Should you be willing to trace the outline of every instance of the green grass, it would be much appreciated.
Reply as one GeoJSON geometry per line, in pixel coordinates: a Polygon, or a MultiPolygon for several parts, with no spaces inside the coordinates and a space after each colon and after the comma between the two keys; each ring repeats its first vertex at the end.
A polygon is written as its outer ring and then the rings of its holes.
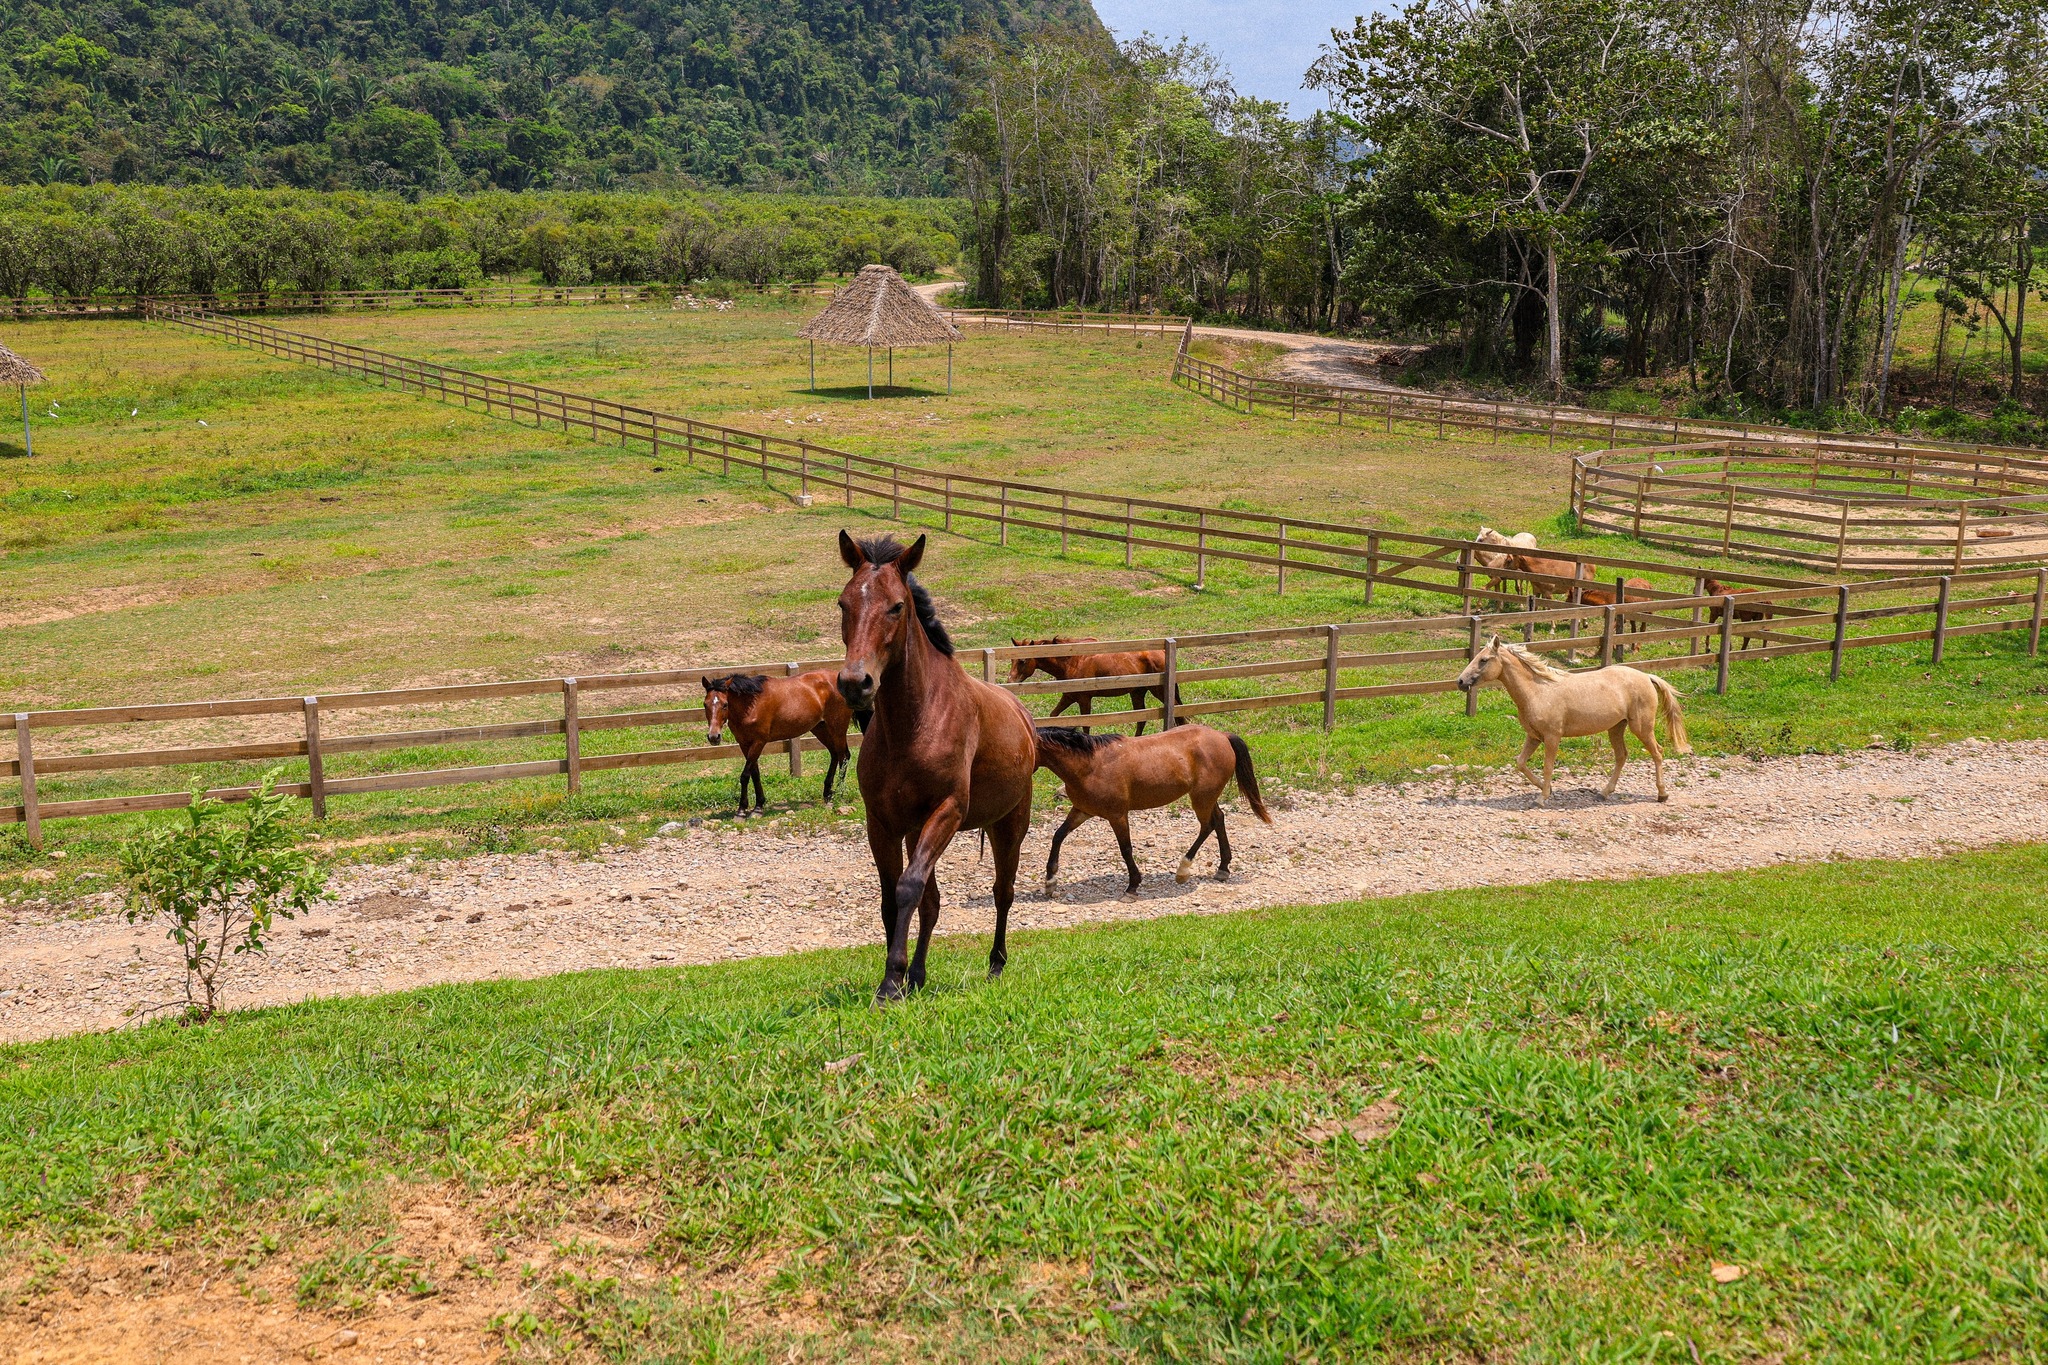
{"type": "Polygon", "coordinates": [[[1931,861],[1797,866],[1746,874],[1435,894],[1360,904],[1022,935],[1004,982],[982,982],[983,940],[942,940],[926,996],[883,1012],[869,1005],[878,951],[834,951],[724,966],[488,983],[231,1015],[206,1030],[163,1027],[0,1049],[0,1221],[28,1305],[103,1247],[197,1255],[238,1284],[281,1266],[310,1306],[371,1311],[375,1294],[465,1298],[551,1240],[558,1250],[505,1330],[519,1344],[624,1360],[820,1358],[1124,1357],[1179,1360],[1920,1361],[2037,1359],[2048,1339],[2042,910],[2048,851],[2032,846],[1931,861]],[[474,1214],[488,1244],[466,1267],[404,1235],[391,1211],[419,1187],[474,1214]],[[1399,1128],[1365,1143],[1309,1133],[1392,1098],[1399,1128]],[[629,1248],[578,1246],[599,1207],[636,1229],[629,1248]],[[1730,1286],[1708,1278],[1713,1261],[1746,1268],[1730,1286]]]}

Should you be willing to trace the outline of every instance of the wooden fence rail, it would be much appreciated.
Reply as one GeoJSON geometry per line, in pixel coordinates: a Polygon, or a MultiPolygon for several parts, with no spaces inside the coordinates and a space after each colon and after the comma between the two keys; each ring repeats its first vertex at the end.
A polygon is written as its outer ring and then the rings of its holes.
{"type": "MultiPolygon", "coordinates": [[[[1936,663],[1952,637],[2027,630],[2029,652],[2038,654],[2048,569],[1784,588],[1735,598],[1698,596],[1594,607],[1574,606],[1054,645],[1001,646],[960,652],[960,663],[1020,695],[1127,694],[1142,687],[1191,688],[1211,683],[1300,677],[1317,685],[1256,695],[1180,698],[1158,705],[1038,721],[1098,727],[1292,707],[1318,707],[1325,730],[1335,726],[1340,701],[1451,692],[1455,679],[1443,676],[1345,684],[1344,673],[1466,662],[1490,635],[1520,636],[1531,650],[1606,664],[1633,650],[1632,665],[1656,671],[1712,666],[1724,691],[1730,665],[1830,650],[1836,677],[1846,650],[1931,640],[1936,663]],[[1166,664],[1160,672],[1074,681],[1002,682],[999,666],[1014,658],[1136,650],[1163,650],[1166,664]],[[1190,666],[1189,653],[1294,643],[1316,646],[1298,657],[1190,666]],[[1888,629],[1898,618],[1932,616],[1930,628],[1888,629]],[[1768,611],[1762,621],[1737,620],[1732,605],[1768,611]],[[1359,647],[1387,636],[1405,637],[1384,650],[1359,647]],[[1645,655],[1659,646],[1677,646],[1676,654],[1645,655]]],[[[18,779],[19,801],[0,808],[0,824],[19,823],[38,845],[44,820],[165,810],[190,803],[186,790],[51,801],[38,795],[38,778],[203,764],[304,759],[307,776],[277,789],[308,800],[319,818],[337,796],[547,777],[563,779],[572,793],[588,773],[709,762],[737,756],[737,745],[691,745],[599,754],[582,751],[583,735],[702,722],[703,707],[668,695],[646,709],[594,713],[583,706],[590,696],[632,691],[665,693],[731,672],[787,674],[839,665],[835,658],[333,694],[194,701],[0,713],[0,730],[15,731],[14,758],[0,762],[0,777],[18,779]],[[267,716],[299,718],[298,737],[60,754],[39,751],[38,736],[98,727],[267,716]],[[343,754],[561,736],[560,757],[336,777],[326,774],[326,761],[343,754]],[[557,698],[558,715],[507,722],[335,734],[331,719],[351,713],[526,698],[557,698]]],[[[821,747],[809,739],[770,746],[801,773],[801,753],[821,747]]],[[[244,785],[213,789],[217,799],[245,799],[254,788],[244,785]]]]}
{"type": "MultiPolygon", "coordinates": [[[[494,285],[457,288],[300,291],[249,291],[212,294],[49,296],[0,297],[0,317],[18,321],[40,318],[146,316],[153,305],[193,307],[219,312],[280,312],[345,311],[427,307],[539,307],[618,304],[666,305],[678,296],[693,293],[691,287],[651,283],[577,286],[494,285]]],[[[765,285],[721,284],[721,290],[758,295],[830,296],[837,286],[823,281],[765,285]]]]}
{"type": "Polygon", "coordinates": [[[1837,572],[1910,572],[1937,567],[2038,563],[2048,556],[2048,460],[1997,453],[1888,448],[1824,441],[1798,453],[1773,445],[1725,442],[1674,449],[1579,455],[1573,467],[1572,506],[1584,526],[1694,553],[1769,558],[1837,572]]]}
{"type": "MultiPolygon", "coordinates": [[[[1018,480],[928,470],[907,464],[454,368],[182,306],[158,305],[151,316],[233,342],[513,420],[649,449],[654,455],[757,473],[765,483],[780,480],[798,501],[836,492],[849,508],[860,502],[894,518],[925,517],[954,532],[973,522],[992,526],[1004,545],[1014,529],[1058,537],[1064,550],[1079,542],[1120,551],[1127,566],[1142,552],[1191,561],[1197,586],[1204,586],[1213,561],[1270,569],[1278,592],[1285,592],[1289,575],[1312,574],[1361,582],[1368,603],[1377,584],[1457,597],[1463,612],[1485,604],[1525,604],[1525,592],[1495,583],[1479,558],[1488,548],[1466,540],[1373,527],[1078,490],[1018,480]]],[[[1648,573],[1676,579],[1688,591],[1702,591],[1695,567],[1633,558],[1545,550],[1544,557],[1577,566],[1587,582],[1648,573]]],[[[1811,580],[1729,571],[1726,581],[1756,588],[1812,586],[1811,580]]],[[[1539,579],[1533,585],[1568,592],[1570,580],[1539,579]]]]}
{"type": "MultiPolygon", "coordinates": [[[[1240,412],[1283,411],[1291,418],[1317,418],[1370,430],[1376,423],[1391,434],[1397,422],[1442,438],[1449,430],[1486,434],[1495,442],[1503,434],[1545,436],[1549,442],[1596,443],[1604,447],[1709,440],[1732,440],[1802,445],[1844,439],[1844,433],[1743,423],[1716,419],[1654,418],[1567,406],[1463,399],[1384,387],[1353,387],[1255,376],[1189,355],[1192,327],[1185,328],[1172,376],[1173,381],[1240,412]]],[[[1886,448],[2039,455],[2035,449],[1874,436],[1853,438],[1862,444],[1886,448]]]]}

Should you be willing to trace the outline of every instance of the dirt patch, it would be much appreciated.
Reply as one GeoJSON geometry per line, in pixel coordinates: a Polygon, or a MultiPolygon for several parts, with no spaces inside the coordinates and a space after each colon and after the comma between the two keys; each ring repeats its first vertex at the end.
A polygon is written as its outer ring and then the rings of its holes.
{"type": "MultiPolygon", "coordinates": [[[[1771,759],[1697,758],[1673,763],[1671,803],[1653,801],[1646,765],[1631,762],[1616,800],[1602,803],[1592,786],[1604,773],[1563,771],[1555,805],[1541,809],[1519,777],[1499,772],[1441,773],[1406,785],[1278,801],[1274,828],[1231,814],[1236,863],[1230,883],[1216,882],[1207,850],[1192,881],[1176,886],[1171,876],[1192,831],[1186,811],[1141,812],[1133,821],[1135,852],[1147,877],[1137,901],[1123,901],[1124,874],[1112,839],[1097,821],[1067,841],[1062,884],[1048,897],[1033,874],[1063,806],[1042,812],[1025,853],[1026,879],[1010,923],[1019,930],[1468,887],[1740,869],[1801,860],[1914,857],[2038,838],[2048,825],[2048,740],[1771,759]]],[[[542,976],[573,970],[708,963],[829,946],[875,946],[877,907],[866,840],[854,829],[794,833],[771,821],[748,827],[700,828],[586,861],[560,852],[348,868],[335,877],[335,900],[291,925],[260,963],[239,965],[228,992],[236,1007],[392,991],[443,982],[542,976]],[[404,910],[372,919],[358,910],[372,903],[404,910]]],[[[118,1026],[135,1004],[179,997],[178,962],[158,931],[123,923],[116,894],[16,911],[0,928],[0,1040],[22,1040],[118,1026]]],[[[988,868],[972,839],[957,839],[942,864],[946,932],[985,933],[992,921],[988,868]]]]}

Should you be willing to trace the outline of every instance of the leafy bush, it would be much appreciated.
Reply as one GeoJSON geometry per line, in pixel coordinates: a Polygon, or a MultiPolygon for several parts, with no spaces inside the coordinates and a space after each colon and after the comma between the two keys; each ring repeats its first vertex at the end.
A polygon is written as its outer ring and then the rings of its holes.
{"type": "Polygon", "coordinates": [[[228,805],[196,789],[180,820],[150,828],[129,842],[122,852],[121,870],[129,885],[129,922],[169,921],[168,936],[182,948],[185,968],[183,1014],[189,1022],[206,1023],[220,1008],[223,971],[236,956],[265,951],[265,937],[276,917],[294,918],[325,896],[327,874],[300,845],[290,817],[291,798],[274,790],[279,770],[271,770],[241,809],[239,821],[228,819],[228,805]]]}

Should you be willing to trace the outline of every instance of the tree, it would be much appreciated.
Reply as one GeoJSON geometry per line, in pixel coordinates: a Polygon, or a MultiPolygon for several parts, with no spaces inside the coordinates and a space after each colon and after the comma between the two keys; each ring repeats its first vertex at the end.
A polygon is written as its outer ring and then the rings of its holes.
{"type": "Polygon", "coordinates": [[[325,895],[326,874],[300,846],[288,816],[292,799],[274,790],[279,770],[272,770],[241,808],[239,821],[228,818],[226,804],[196,789],[180,820],[153,827],[131,841],[122,852],[121,870],[129,885],[129,922],[167,921],[169,938],[180,946],[185,970],[183,1013],[188,1022],[206,1023],[216,1015],[224,995],[223,971],[239,956],[262,953],[272,923],[307,911],[325,895]]]}

